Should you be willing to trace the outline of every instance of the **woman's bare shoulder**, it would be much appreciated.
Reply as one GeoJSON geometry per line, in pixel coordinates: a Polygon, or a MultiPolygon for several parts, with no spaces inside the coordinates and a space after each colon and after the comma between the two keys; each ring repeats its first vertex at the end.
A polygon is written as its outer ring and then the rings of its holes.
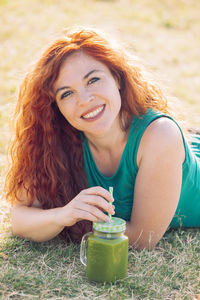
{"type": "Polygon", "coordinates": [[[179,152],[179,156],[183,162],[185,158],[185,150],[182,135],[180,130],[176,123],[172,120],[168,118],[164,117],[162,117],[157,119],[150,123],[148,127],[146,129],[142,137],[138,151],[138,155],[137,160],[139,165],[140,162],[142,157],[145,152],[150,150],[155,151],[155,153],[166,149],[179,152]]]}

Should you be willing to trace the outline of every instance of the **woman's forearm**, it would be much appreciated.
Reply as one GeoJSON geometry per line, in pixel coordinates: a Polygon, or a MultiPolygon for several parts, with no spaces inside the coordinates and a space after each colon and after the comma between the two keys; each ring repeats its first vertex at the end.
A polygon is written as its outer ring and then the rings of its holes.
{"type": "Polygon", "coordinates": [[[83,190],[74,198],[69,203],[62,207],[54,208],[45,210],[35,206],[40,203],[35,201],[35,205],[31,207],[24,205],[16,205],[11,208],[11,221],[14,235],[40,242],[50,240],[60,233],[64,228],[72,226],[81,220],[87,220],[92,222],[101,221],[108,221],[109,219],[108,214],[114,214],[114,209],[110,203],[113,202],[113,198],[109,192],[101,187],[97,186],[83,190]]]}
{"type": "Polygon", "coordinates": [[[15,206],[11,208],[11,220],[13,233],[14,235],[29,239],[35,241],[40,242],[49,240],[53,238],[57,235],[63,230],[64,226],[62,226],[56,222],[56,213],[59,208],[51,209],[44,210],[40,208],[23,206],[15,206]]]}

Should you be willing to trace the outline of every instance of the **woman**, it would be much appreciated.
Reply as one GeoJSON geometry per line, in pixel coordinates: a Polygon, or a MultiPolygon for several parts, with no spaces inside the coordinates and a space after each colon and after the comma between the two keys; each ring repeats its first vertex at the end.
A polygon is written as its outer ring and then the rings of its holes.
{"type": "Polygon", "coordinates": [[[102,37],[93,31],[85,29],[67,31],[65,37],[52,44],[41,57],[33,70],[29,72],[21,86],[16,113],[16,136],[12,146],[12,165],[7,177],[6,185],[7,199],[12,203],[11,214],[13,234],[37,241],[46,241],[62,233],[73,241],[79,241],[84,233],[91,230],[91,221],[108,221],[108,213],[127,220],[126,234],[128,235],[130,244],[139,249],[147,248],[152,249],[158,242],[169,227],[189,226],[200,226],[200,148],[197,139],[194,152],[187,142],[179,126],[171,117],[166,99],[158,88],[144,78],[140,68],[130,62],[125,54],[115,49],[102,37]],[[113,186],[114,190],[113,198],[108,191],[108,186],[113,186]]]}

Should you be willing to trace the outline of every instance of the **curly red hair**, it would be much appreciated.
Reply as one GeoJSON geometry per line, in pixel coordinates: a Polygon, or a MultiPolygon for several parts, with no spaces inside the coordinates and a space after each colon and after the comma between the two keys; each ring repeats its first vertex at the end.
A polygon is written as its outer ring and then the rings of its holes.
{"type": "MultiPolygon", "coordinates": [[[[28,73],[21,85],[16,110],[16,135],[11,147],[12,164],[7,176],[5,188],[8,202],[14,203],[17,198],[20,202],[20,189],[25,188],[29,196],[30,202],[30,206],[35,198],[39,201],[44,209],[62,206],[66,204],[85,187],[87,187],[87,183],[86,176],[83,169],[83,156],[80,132],[70,125],[60,112],[56,104],[53,90],[53,86],[58,76],[62,64],[69,55],[74,52],[81,49],[86,53],[103,63],[108,67],[113,75],[119,81],[122,104],[120,113],[121,119],[121,123],[123,130],[127,130],[130,124],[133,115],[139,115],[145,113],[149,107],[160,111],[167,112],[167,102],[160,90],[154,85],[145,80],[139,67],[131,63],[126,55],[112,47],[109,42],[95,31],[86,29],[68,30],[63,38],[57,40],[45,51],[33,70],[28,73]]],[[[87,222],[80,222],[68,229],[73,240],[79,239],[84,232],[88,230],[88,224],[87,222]]]]}

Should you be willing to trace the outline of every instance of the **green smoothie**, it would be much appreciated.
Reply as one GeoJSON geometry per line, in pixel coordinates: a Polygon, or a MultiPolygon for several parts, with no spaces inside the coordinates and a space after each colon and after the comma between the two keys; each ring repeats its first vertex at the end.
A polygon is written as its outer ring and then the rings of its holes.
{"type": "Polygon", "coordinates": [[[127,276],[128,254],[128,238],[124,234],[120,235],[116,238],[112,239],[100,237],[92,233],[88,238],[87,261],[86,273],[89,279],[100,282],[110,282],[123,278],[127,276]]]}

